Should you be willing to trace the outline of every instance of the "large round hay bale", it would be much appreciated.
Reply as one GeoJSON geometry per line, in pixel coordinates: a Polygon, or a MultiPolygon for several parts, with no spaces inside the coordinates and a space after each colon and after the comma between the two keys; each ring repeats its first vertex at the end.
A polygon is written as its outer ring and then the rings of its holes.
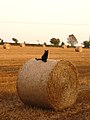
{"type": "Polygon", "coordinates": [[[77,46],[75,49],[76,52],[82,52],[82,46],[77,46]]]}
{"type": "Polygon", "coordinates": [[[62,49],[63,47],[64,49],[68,47],[66,45],[62,45],[62,49]]]}
{"type": "Polygon", "coordinates": [[[10,49],[11,47],[12,46],[8,43],[5,43],[3,46],[4,49],[10,49]]]}
{"type": "Polygon", "coordinates": [[[71,62],[63,60],[58,60],[60,61],[54,60],[48,60],[47,62],[37,61],[33,59],[25,63],[19,72],[18,76],[17,85],[17,91],[19,96],[23,103],[32,105],[37,106],[39,106],[47,108],[52,108],[56,110],[58,110],[71,106],[76,101],[77,95],[77,88],[78,82],[77,75],[77,71],[75,67],[71,62]]]}
{"type": "Polygon", "coordinates": [[[20,47],[25,47],[25,44],[24,43],[20,43],[20,47]]]}

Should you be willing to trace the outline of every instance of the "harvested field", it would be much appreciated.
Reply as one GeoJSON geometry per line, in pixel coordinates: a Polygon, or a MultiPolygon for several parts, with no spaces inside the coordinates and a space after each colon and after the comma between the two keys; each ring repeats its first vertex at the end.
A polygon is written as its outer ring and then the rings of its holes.
{"type": "Polygon", "coordinates": [[[79,90],[80,91],[77,98],[76,102],[70,107],[61,110],[56,112],[51,109],[45,109],[24,105],[19,98],[17,93],[16,86],[18,72],[19,70],[25,62],[33,58],[39,58],[43,53],[43,47],[29,47],[31,46],[25,47],[15,46],[11,46],[11,49],[3,49],[3,46],[0,46],[0,120],[90,120],[90,49],[83,49],[83,52],[75,52],[74,48],[69,48],[65,49],[59,48],[50,47],[48,48],[49,52],[49,59],[53,59],[57,60],[62,59],[71,61],[76,67],[79,73],[78,77],[79,81],[79,90]]]}

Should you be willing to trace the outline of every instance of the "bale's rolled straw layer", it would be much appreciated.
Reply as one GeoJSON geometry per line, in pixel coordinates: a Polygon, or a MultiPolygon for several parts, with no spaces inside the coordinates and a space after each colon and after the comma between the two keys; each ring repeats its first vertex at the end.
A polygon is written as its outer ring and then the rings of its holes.
{"type": "Polygon", "coordinates": [[[39,106],[47,108],[52,108],[56,110],[61,110],[59,109],[65,108],[72,105],[75,102],[77,94],[77,83],[78,85],[77,76],[77,71],[75,67],[68,61],[61,60],[59,61],[53,60],[49,60],[45,63],[41,61],[31,60],[27,62],[20,71],[18,77],[17,88],[18,94],[20,98],[23,102],[27,104],[39,106]]]}

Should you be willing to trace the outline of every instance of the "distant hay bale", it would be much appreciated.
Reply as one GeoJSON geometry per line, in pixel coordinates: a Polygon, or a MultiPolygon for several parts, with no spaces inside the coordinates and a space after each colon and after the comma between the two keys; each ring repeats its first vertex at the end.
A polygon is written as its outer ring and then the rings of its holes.
{"type": "Polygon", "coordinates": [[[77,46],[75,49],[76,52],[82,52],[82,48],[83,50],[82,46],[77,46]]]}
{"type": "Polygon", "coordinates": [[[12,46],[8,43],[5,43],[3,46],[4,49],[10,49],[11,47],[12,46]]]}
{"type": "Polygon", "coordinates": [[[64,49],[68,47],[66,45],[62,45],[62,49],[63,47],[64,49]]]}
{"type": "Polygon", "coordinates": [[[44,51],[46,49],[46,45],[43,44],[42,46],[44,51]]]}
{"type": "Polygon", "coordinates": [[[24,43],[20,43],[20,47],[25,47],[25,44],[24,43]]]}
{"type": "Polygon", "coordinates": [[[17,86],[17,91],[19,96],[23,103],[28,104],[35,106],[37,106],[45,108],[51,108],[55,110],[59,110],[70,106],[76,101],[77,95],[77,88],[78,82],[77,75],[77,71],[75,67],[71,62],[63,60],[58,60],[60,61],[54,60],[49,60],[45,63],[41,61],[37,61],[33,59],[31,60],[30,60],[23,65],[22,70],[21,68],[18,75],[17,86]]]}

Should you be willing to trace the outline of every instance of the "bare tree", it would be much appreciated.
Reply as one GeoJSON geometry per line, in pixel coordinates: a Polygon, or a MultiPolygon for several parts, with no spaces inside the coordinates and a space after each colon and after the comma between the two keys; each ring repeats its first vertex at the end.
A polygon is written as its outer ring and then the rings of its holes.
{"type": "Polygon", "coordinates": [[[67,43],[71,44],[71,46],[73,46],[77,43],[79,42],[77,41],[76,37],[72,34],[68,36],[70,37],[67,38],[67,43]]]}

